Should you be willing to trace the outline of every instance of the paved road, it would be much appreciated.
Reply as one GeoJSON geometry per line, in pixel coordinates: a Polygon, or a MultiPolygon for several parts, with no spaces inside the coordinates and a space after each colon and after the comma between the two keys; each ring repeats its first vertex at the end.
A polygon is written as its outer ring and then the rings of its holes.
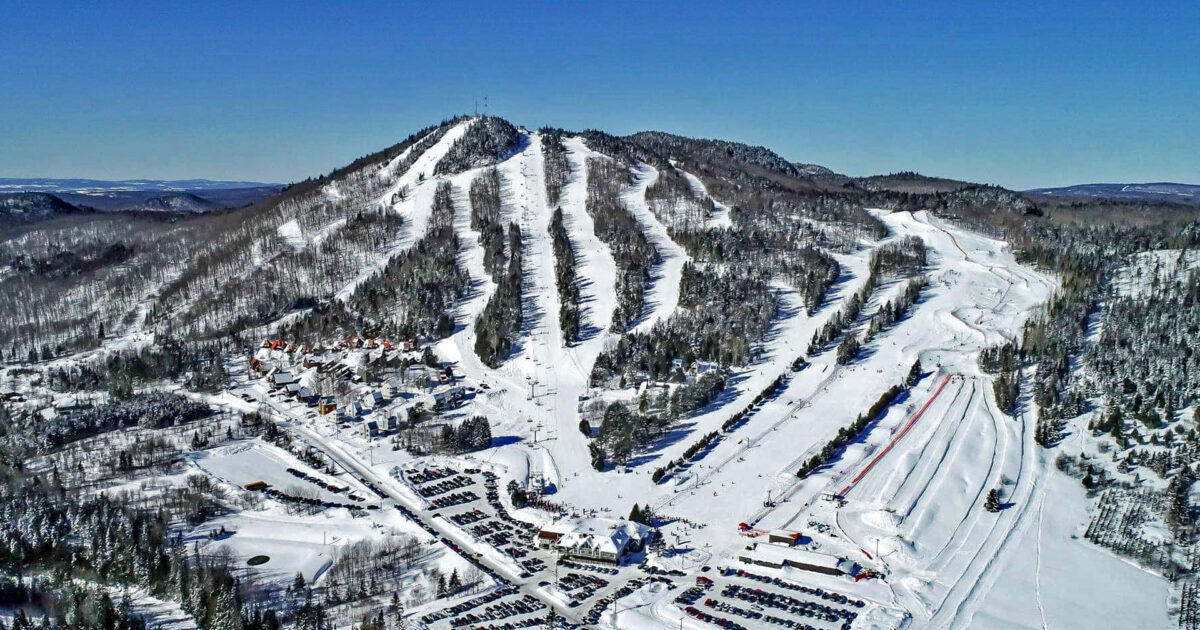
{"type": "MultiPolygon", "coordinates": [[[[442,520],[432,518],[423,511],[423,507],[391,488],[391,480],[382,477],[355,457],[329,441],[280,406],[268,396],[258,398],[264,411],[276,420],[295,437],[319,449],[354,477],[383,495],[381,509],[406,507],[426,530],[431,530],[441,537],[461,543],[462,539],[461,533],[442,520]]],[[[580,623],[579,614],[587,609],[586,604],[577,608],[570,608],[538,587],[536,582],[540,573],[525,579],[513,574],[510,568],[463,548],[459,555],[478,567],[488,569],[496,579],[518,585],[519,593],[530,594],[549,606],[570,623],[580,623]]],[[[621,576],[611,576],[609,588],[617,587],[628,579],[621,576]]]]}

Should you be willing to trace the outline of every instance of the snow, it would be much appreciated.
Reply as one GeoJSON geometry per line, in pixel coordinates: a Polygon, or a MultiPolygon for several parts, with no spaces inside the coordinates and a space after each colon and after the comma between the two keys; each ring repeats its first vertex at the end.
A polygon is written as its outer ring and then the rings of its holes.
{"type": "Polygon", "coordinates": [[[350,297],[360,284],[383,269],[391,258],[409,249],[425,235],[432,212],[432,202],[437,183],[443,179],[431,177],[434,168],[458,139],[460,139],[477,119],[471,118],[457,124],[445,133],[434,145],[417,157],[412,166],[397,179],[395,184],[381,196],[380,203],[404,217],[406,224],[401,237],[385,256],[379,257],[375,264],[369,265],[336,293],[335,298],[342,301],[350,297]],[[408,193],[405,199],[390,204],[391,197],[403,188],[407,188],[408,193]]]}
{"type": "Polygon", "coordinates": [[[633,217],[639,221],[648,240],[655,248],[661,258],[661,262],[651,270],[651,283],[645,294],[646,314],[633,328],[633,332],[648,332],[655,324],[668,318],[678,307],[683,266],[691,260],[686,251],[671,238],[666,227],[651,211],[646,200],[646,189],[658,180],[658,170],[651,166],[641,163],[634,173],[634,184],[621,194],[622,202],[633,217]]]}
{"type": "MultiPolygon", "coordinates": [[[[1058,288],[1055,279],[1016,262],[1010,246],[921,213],[874,212],[890,229],[885,241],[864,242],[857,252],[835,254],[842,274],[823,305],[811,316],[792,287],[774,280],[781,308],[754,364],[731,370],[731,387],[714,403],[678,423],[650,447],[637,454],[626,471],[593,471],[586,438],[578,429],[580,401],[594,395],[587,380],[598,354],[622,333],[611,329],[617,265],[586,210],[587,159],[599,156],[576,137],[564,140],[572,172],[560,199],[566,228],[576,256],[583,305],[583,339],[568,346],[560,331],[552,239],[548,230],[554,208],[546,200],[541,135],[526,131],[519,151],[499,163],[503,220],[521,225],[525,310],[521,339],[516,351],[494,370],[474,355],[474,325],[496,288],[483,266],[483,252],[470,225],[469,185],[484,167],[447,177],[432,177],[433,166],[474,121],[461,122],[398,176],[381,202],[405,218],[405,228],[388,252],[337,293],[342,298],[425,233],[438,181],[449,181],[456,209],[454,228],[460,239],[459,263],[472,280],[469,294],[455,308],[456,332],[434,346],[467,382],[491,386],[447,417],[488,416],[499,446],[450,461],[481,467],[531,488],[536,478],[547,484],[546,498],[570,508],[574,516],[605,519],[627,515],[633,504],[649,505],[667,522],[660,529],[675,553],[654,558],[654,564],[694,572],[698,565],[739,566],[738,555],[758,542],[769,555],[765,532],[779,528],[801,533],[796,555],[840,558],[880,572],[883,577],[863,581],[788,569],[755,571],[867,599],[869,605],[854,627],[972,628],[1168,627],[1167,608],[1143,603],[1168,600],[1167,582],[1085,541],[1079,536],[1089,507],[1079,482],[1056,470],[1032,437],[1037,417],[1027,410],[1013,419],[995,407],[991,378],[976,367],[980,349],[1017,338],[1027,317],[1058,288]],[[808,356],[808,365],[797,373],[789,368],[819,330],[865,283],[870,252],[887,240],[918,235],[928,246],[927,287],[911,313],[868,343],[851,365],[837,365],[833,348],[808,356]],[[892,386],[901,382],[918,359],[924,368],[920,381],[826,466],[800,479],[795,471],[892,386]],[[651,471],[680,458],[703,435],[716,430],[782,374],[781,388],[709,448],[679,466],[661,483],[651,482],[651,471]],[[1001,488],[1006,507],[996,514],[982,509],[990,489],[1001,488]],[[391,205],[391,194],[406,186],[408,196],[391,205]],[[822,498],[844,494],[844,506],[822,498]]],[[[389,473],[395,467],[438,461],[367,442],[355,431],[310,418],[297,405],[263,402],[274,416],[289,421],[289,430],[348,470],[328,477],[299,464],[289,453],[258,441],[242,441],[192,455],[194,467],[232,486],[259,479],[283,490],[306,484],[328,501],[346,502],[346,493],[333,493],[286,473],[293,466],[354,492],[366,493],[355,477],[376,479],[388,502],[419,510],[427,503],[389,473]]],[[[225,547],[239,560],[268,554],[271,562],[255,570],[273,580],[290,580],[296,572],[317,580],[329,567],[338,546],[381,535],[431,536],[391,508],[356,517],[338,508],[302,516],[273,503],[207,523],[189,536],[209,553],[225,547]],[[209,540],[208,531],[221,525],[236,533],[222,540],[209,540]]],[[[644,312],[634,331],[646,332],[678,310],[681,272],[690,259],[644,199],[659,172],[640,164],[621,198],[663,260],[653,269],[644,312]]],[[[607,628],[710,627],[684,615],[662,583],[645,585],[601,614],[598,625],[607,628]]],[[[1200,263],[1196,256],[1168,249],[1132,259],[1117,288],[1133,296],[1150,284],[1147,273],[1173,278],[1200,263]]],[[[455,542],[514,577],[523,569],[442,516],[432,520],[455,542]]],[[[339,228],[332,224],[306,238],[297,220],[281,224],[277,236],[294,249],[314,245],[339,228]]],[[[870,315],[903,288],[903,279],[889,279],[876,289],[850,334],[861,334],[870,315]]],[[[716,212],[706,221],[706,228],[732,229],[728,207],[714,200],[716,212]]],[[[434,560],[446,569],[466,569],[465,559],[447,552],[434,560]]],[[[514,517],[541,524],[552,519],[545,511],[513,510],[514,517]]],[[[698,176],[684,173],[697,197],[710,197],[698,176]]],[[[227,395],[222,404],[255,409],[227,395]]],[[[387,177],[407,152],[383,168],[387,177]]],[[[563,595],[541,589],[545,601],[563,595]]]]}
{"type": "MultiPolygon", "coordinates": [[[[291,581],[298,571],[311,583],[318,582],[337,557],[338,548],[366,539],[379,539],[391,536],[406,537],[428,540],[428,535],[393,510],[381,510],[367,518],[352,517],[346,510],[326,510],[311,516],[288,515],[276,510],[263,512],[240,512],[217,518],[191,531],[185,538],[185,542],[197,542],[209,554],[226,549],[242,564],[256,555],[267,555],[270,561],[252,568],[254,572],[263,579],[283,584],[291,581]],[[208,534],[223,527],[233,534],[210,541],[208,534]]],[[[456,567],[461,573],[467,566],[465,561],[453,554],[443,554],[437,561],[449,571],[456,567]]]]}
{"type": "MultiPolygon", "coordinates": [[[[574,347],[565,346],[557,322],[557,297],[548,227],[551,211],[545,199],[540,137],[533,132],[520,152],[499,165],[505,216],[519,222],[523,230],[525,334],[519,351],[496,370],[482,366],[474,355],[472,324],[493,289],[482,268],[482,253],[469,223],[466,189],[474,173],[455,176],[456,228],[463,240],[461,262],[473,278],[473,293],[458,309],[459,331],[436,346],[439,355],[457,362],[456,372],[493,385],[491,393],[477,397],[471,411],[492,417],[494,433],[519,439],[474,456],[503,470],[503,478],[527,482],[535,474],[553,478],[554,501],[610,516],[623,516],[635,502],[653,505],[661,517],[685,519],[662,527],[668,544],[687,548],[667,565],[732,564],[749,541],[736,530],[738,521],[752,522],[756,531],[783,528],[803,533],[803,552],[843,558],[882,571],[884,579],[861,582],[788,570],[800,580],[873,601],[865,626],[892,627],[907,617],[921,627],[967,627],[991,618],[996,581],[1011,567],[1041,520],[1049,466],[1032,441],[1034,417],[1007,418],[995,410],[990,379],[975,367],[979,349],[1015,337],[1030,311],[1049,297],[1056,281],[1017,263],[1008,244],[956,228],[924,213],[878,213],[895,238],[917,234],[929,247],[928,287],[911,315],[874,339],[853,365],[837,366],[832,349],[809,358],[810,364],[798,374],[786,370],[814,333],[863,283],[872,242],[853,254],[837,254],[843,275],[826,305],[808,317],[792,289],[776,283],[783,306],[757,364],[736,372],[728,396],[684,422],[632,465],[630,474],[591,470],[586,439],[578,431],[577,400],[587,392],[588,369],[605,342],[613,300],[611,255],[595,238],[583,204],[588,149],[575,138],[566,142],[573,171],[561,204],[572,243],[579,247],[579,276],[586,279],[587,322],[596,331],[574,347]],[[794,469],[892,385],[900,382],[918,357],[927,372],[915,388],[827,467],[802,480],[794,469]],[[654,465],[679,457],[689,445],[743,407],[776,376],[790,374],[777,395],[763,403],[734,431],[660,485],[648,479],[654,465]],[[1011,506],[995,515],[981,509],[986,490],[999,485],[1011,506]],[[842,488],[861,473],[843,509],[818,497],[842,488]],[[902,437],[898,430],[928,400],[928,409],[902,437]]],[[[678,300],[678,274],[687,258],[644,204],[644,192],[656,173],[642,166],[624,200],[665,258],[649,294],[650,315],[639,327],[670,316],[678,300]]],[[[679,623],[678,609],[652,586],[636,592],[600,617],[603,627],[651,627],[679,623]]],[[[863,313],[868,314],[899,291],[903,282],[889,281],[877,289],[863,313]]],[[[1128,567],[1081,542],[1075,545],[1087,552],[1128,567]]],[[[1063,513],[1078,526],[1081,510],[1076,505],[1063,513]]],[[[852,331],[861,334],[865,316],[852,331]]]]}
{"type": "Polygon", "coordinates": [[[698,197],[711,199],[714,206],[714,211],[712,216],[706,219],[705,227],[710,229],[715,228],[731,228],[733,225],[730,210],[726,205],[718,201],[709,194],[706,187],[700,178],[693,174],[685,171],[681,171],[687,179],[692,190],[698,197]]]}
{"type": "Polygon", "coordinates": [[[301,469],[306,473],[338,487],[351,487],[358,489],[358,484],[323,475],[300,463],[281,449],[256,441],[248,441],[199,452],[193,456],[192,461],[200,469],[222,481],[241,487],[253,481],[264,481],[272,487],[289,494],[293,488],[315,493],[322,500],[342,504],[350,502],[346,493],[335,493],[287,473],[287,468],[301,469]]]}
{"type": "Polygon", "coordinates": [[[1113,285],[1118,295],[1126,297],[1146,297],[1157,291],[1162,284],[1184,280],[1189,272],[1200,267],[1200,252],[1175,249],[1162,249],[1137,253],[1129,263],[1119,269],[1113,281],[1113,285]]]}
{"type": "MultiPolygon", "coordinates": [[[[588,148],[581,138],[571,138],[564,141],[572,174],[561,195],[561,205],[564,215],[564,223],[575,251],[577,265],[576,272],[578,277],[585,280],[581,289],[581,300],[584,320],[581,329],[602,335],[609,330],[615,303],[615,293],[616,263],[608,246],[596,236],[593,219],[586,210],[587,178],[587,159],[600,155],[588,148]]],[[[591,363],[584,358],[584,364],[591,363]]]]}
{"type": "Polygon", "coordinates": [[[1036,519],[1015,544],[1026,553],[1014,554],[1006,566],[999,567],[974,618],[972,627],[986,630],[1016,628],[1088,629],[1093,628],[1173,628],[1178,626],[1167,614],[1168,583],[1163,579],[1082,540],[1083,525],[1079,516],[1088,510],[1088,501],[1078,481],[1052,468],[1042,490],[1036,498],[1036,519]]]}
{"type": "Polygon", "coordinates": [[[295,218],[279,226],[277,232],[281,239],[289,246],[297,250],[304,249],[307,245],[307,240],[303,237],[300,224],[295,218]]]}

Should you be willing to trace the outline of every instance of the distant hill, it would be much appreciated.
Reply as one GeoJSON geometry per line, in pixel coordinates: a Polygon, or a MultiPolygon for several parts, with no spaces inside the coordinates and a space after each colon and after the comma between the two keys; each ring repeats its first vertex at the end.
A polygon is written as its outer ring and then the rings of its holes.
{"type": "Polygon", "coordinates": [[[908,171],[862,177],[854,179],[856,185],[869,191],[888,191],[906,193],[927,194],[953,192],[963,189],[974,184],[958,180],[923,175],[919,173],[908,171]]]}
{"type": "Polygon", "coordinates": [[[80,212],[80,209],[51,194],[35,192],[0,193],[0,225],[39,221],[66,214],[80,212]]]}
{"type": "Polygon", "coordinates": [[[0,196],[7,200],[4,211],[6,222],[39,220],[68,212],[84,211],[195,214],[250,205],[278,194],[284,187],[280,185],[255,182],[202,180],[131,180],[115,181],[82,179],[0,178],[0,196]]]}
{"type": "Polygon", "coordinates": [[[66,179],[44,178],[0,178],[0,192],[37,192],[91,194],[140,191],[152,191],[163,192],[206,191],[270,187],[280,187],[278,184],[246,181],[227,181],[202,179],[168,180],[135,179],[131,180],[102,180],[75,178],[66,179]]]}
{"type": "Polygon", "coordinates": [[[1114,200],[1189,203],[1200,203],[1200,185],[1173,183],[1118,184],[1096,183],[1054,188],[1044,188],[1028,190],[1024,193],[1033,197],[1074,200],[1099,199],[1114,200]]]}

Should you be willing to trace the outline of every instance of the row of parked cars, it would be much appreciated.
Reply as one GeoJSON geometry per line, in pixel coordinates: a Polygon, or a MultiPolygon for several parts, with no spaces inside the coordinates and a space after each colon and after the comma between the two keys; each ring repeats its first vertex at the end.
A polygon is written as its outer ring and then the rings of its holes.
{"type": "Polygon", "coordinates": [[[462,475],[458,475],[447,479],[433,483],[415,486],[417,491],[423,498],[429,498],[472,485],[474,483],[471,478],[462,475]]]}
{"type": "Polygon", "coordinates": [[[689,615],[701,621],[712,623],[720,627],[730,630],[746,630],[745,626],[743,626],[729,619],[705,612],[693,606],[687,606],[684,610],[689,615]]]}
{"type": "MultiPolygon", "coordinates": [[[[609,582],[602,578],[587,576],[574,572],[570,572],[559,578],[558,582],[561,588],[569,593],[576,590],[589,589],[593,591],[607,587],[609,582]]],[[[590,593],[585,595],[580,599],[585,599],[590,596],[590,593]]]]}
{"type": "Polygon", "coordinates": [[[849,609],[825,604],[809,600],[803,600],[781,594],[729,584],[720,592],[723,597],[735,598],[760,607],[764,606],[777,609],[801,617],[806,617],[833,623],[841,622],[847,627],[857,616],[857,612],[849,609]]]}
{"type": "Polygon", "coordinates": [[[725,575],[734,575],[806,594],[839,604],[861,608],[865,607],[865,601],[849,597],[833,591],[794,583],[778,578],[761,575],[738,569],[727,569],[725,575]]]}
{"type": "MultiPolygon", "coordinates": [[[[315,476],[298,469],[289,466],[286,471],[290,474],[298,478],[323,488],[334,493],[340,493],[348,491],[350,487],[344,486],[339,486],[325,482],[325,481],[315,476]]],[[[361,501],[361,497],[350,496],[351,499],[361,501]]]]}
{"type": "MultiPolygon", "coordinates": [[[[546,605],[527,593],[519,599],[507,601],[500,601],[487,606],[483,611],[469,613],[454,619],[450,625],[455,628],[473,626],[486,621],[501,621],[512,617],[537,613],[546,609],[546,605]]],[[[527,627],[542,622],[536,617],[522,622],[509,622],[501,626],[487,626],[495,629],[527,627]],[[531,620],[535,624],[527,624],[531,620]]]]}
{"type": "Polygon", "coordinates": [[[489,518],[489,515],[478,509],[451,515],[449,519],[460,527],[464,527],[485,519],[489,518]]]}
{"type": "Polygon", "coordinates": [[[685,590],[675,597],[675,603],[682,605],[691,605],[697,602],[700,598],[704,596],[708,589],[711,588],[711,579],[706,583],[697,583],[696,585],[685,590]]]}
{"type": "Polygon", "coordinates": [[[478,495],[471,491],[465,491],[463,492],[457,492],[437,497],[431,500],[431,506],[437,509],[441,509],[469,503],[478,500],[478,495]]]}
{"type": "Polygon", "coordinates": [[[405,477],[412,483],[416,485],[420,485],[440,479],[451,477],[457,474],[456,470],[450,468],[426,467],[421,470],[409,470],[404,472],[405,477]]]}

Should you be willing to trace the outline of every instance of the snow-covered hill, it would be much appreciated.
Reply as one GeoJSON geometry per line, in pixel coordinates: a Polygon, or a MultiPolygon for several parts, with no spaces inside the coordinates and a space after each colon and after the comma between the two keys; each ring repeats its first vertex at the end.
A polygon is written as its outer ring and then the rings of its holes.
{"type": "MultiPolygon", "coordinates": [[[[1084,489],[1040,442],[1044,424],[1030,386],[1040,367],[1022,365],[1012,376],[982,370],[980,356],[1018,340],[1075,278],[1035,268],[1013,244],[964,227],[978,212],[1016,223],[1034,215],[1028,201],[1009,191],[899,174],[865,187],[841,187],[826,170],[788,162],[764,148],[650,132],[628,136],[519,127],[497,118],[460,116],[330,174],[293,186],[266,205],[154,229],[156,250],[131,226],[48,227],[3,240],[7,302],[0,302],[0,347],[21,365],[4,375],[33,398],[45,379],[61,391],[130,348],[150,357],[195,347],[209,354],[139,360],[163,371],[152,386],[201,384],[218,392],[192,395],[232,413],[258,412],[287,431],[299,448],[375,493],[388,516],[357,515],[391,527],[401,520],[433,544],[439,540],[474,565],[496,570],[480,588],[526,597],[575,623],[614,628],[715,627],[709,614],[749,627],[900,628],[1168,626],[1168,583],[1077,537],[1090,515],[1084,489]],[[545,550],[508,547],[495,534],[512,526],[471,527],[497,501],[509,506],[516,520],[541,525],[563,515],[616,518],[650,509],[660,543],[588,590],[613,596],[581,607],[541,562],[545,550]],[[497,475],[495,499],[444,506],[415,487],[444,467],[455,491],[473,476],[497,475]],[[487,419],[493,446],[465,455],[449,442],[475,416],[487,419]],[[684,590],[642,580],[656,571],[717,582],[691,603],[682,600],[684,590]],[[738,588],[761,588],[808,604],[746,603],[738,588]],[[1001,400],[1007,377],[1016,380],[1017,402],[1001,400]],[[318,415],[317,398],[338,403],[337,413],[318,415]],[[72,243],[78,254],[65,257],[58,243],[72,243]],[[529,508],[511,501],[533,492],[529,508]],[[1083,607],[1086,592],[1104,595],[1083,607]]],[[[285,453],[241,444],[190,457],[198,473],[236,487],[255,475],[279,487],[296,475],[285,453]]],[[[1166,249],[1134,259],[1114,284],[1116,296],[1145,296],[1145,282],[1176,282],[1196,264],[1189,253],[1166,249]]],[[[283,558],[318,576],[331,562],[315,541],[316,524],[295,518],[290,531],[306,532],[283,558]]],[[[239,555],[269,543],[261,513],[225,518],[253,533],[230,544],[239,555]]],[[[432,598],[417,607],[423,626],[447,628],[449,602],[432,598]]],[[[1100,459],[1108,451],[1079,439],[1071,447],[1100,459]]],[[[330,503],[346,490],[320,485],[314,496],[330,503]]]]}

